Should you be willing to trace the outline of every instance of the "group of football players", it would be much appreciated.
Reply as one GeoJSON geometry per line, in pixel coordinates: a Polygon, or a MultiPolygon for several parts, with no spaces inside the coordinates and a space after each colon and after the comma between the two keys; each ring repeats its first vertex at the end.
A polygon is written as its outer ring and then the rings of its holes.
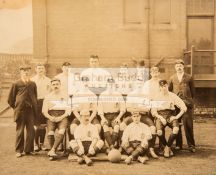
{"type": "Polygon", "coordinates": [[[183,123],[188,146],[190,152],[195,152],[195,144],[193,132],[193,98],[194,92],[192,77],[184,72],[184,61],[180,59],[174,61],[176,72],[169,80],[161,79],[159,68],[155,66],[150,68],[150,73],[151,79],[146,80],[146,69],[143,61],[137,63],[136,73],[136,77],[135,81],[130,81],[130,75],[126,64],[123,64],[117,77],[112,76],[111,73],[104,68],[100,68],[100,61],[98,55],[92,55],[89,62],[90,67],[81,72],[78,85],[74,83],[76,79],[74,74],[69,76],[69,69],[73,66],[68,62],[62,63],[62,72],[50,80],[46,75],[45,65],[41,64],[37,64],[35,69],[36,73],[35,77],[30,78],[30,67],[25,65],[20,67],[21,79],[13,84],[9,95],[8,102],[14,110],[15,120],[17,124],[16,131],[16,156],[20,157],[24,154],[33,154],[34,151],[46,150],[44,142],[46,134],[49,145],[48,156],[53,158],[57,157],[57,149],[61,148],[63,143],[63,139],[67,134],[70,148],[76,155],[78,163],[84,162],[88,165],[92,164],[91,157],[100,152],[109,154],[114,148],[125,155],[125,163],[129,164],[133,161],[144,163],[149,159],[148,154],[153,158],[157,159],[159,154],[167,158],[173,156],[172,145],[176,139],[176,144],[175,149],[182,149],[182,144],[181,123],[183,123]],[[167,125],[172,129],[167,140],[166,138],[165,129],[167,125]],[[159,137],[159,150],[156,154],[155,147],[156,137],[159,137]],[[25,125],[27,130],[26,141],[24,145],[24,131],[25,125]]]}

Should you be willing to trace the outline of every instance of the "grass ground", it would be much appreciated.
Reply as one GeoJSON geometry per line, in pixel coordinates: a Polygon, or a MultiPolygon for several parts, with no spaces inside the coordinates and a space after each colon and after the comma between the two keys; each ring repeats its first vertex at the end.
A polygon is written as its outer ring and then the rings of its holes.
{"type": "Polygon", "coordinates": [[[104,175],[147,175],[151,174],[153,175],[157,174],[164,175],[162,174],[171,175],[182,175],[186,174],[195,175],[212,175],[216,174],[216,139],[215,135],[216,131],[216,119],[200,120],[195,122],[195,136],[197,147],[197,152],[194,154],[186,150],[178,151],[175,156],[169,159],[166,159],[162,157],[158,160],[151,159],[146,165],[144,165],[137,163],[127,166],[123,162],[118,164],[114,164],[107,162],[95,162],[92,167],[88,167],[85,165],[79,165],[75,162],[69,162],[66,158],[56,161],[49,161],[46,152],[41,152],[37,155],[33,156],[25,156],[21,158],[17,159],[14,152],[15,130],[15,123],[13,123],[12,118],[0,118],[0,132],[1,130],[0,139],[0,175],[12,175],[14,174],[19,175],[23,174],[38,175],[68,175],[66,174],[75,175],[93,175],[97,174],[104,175]]]}

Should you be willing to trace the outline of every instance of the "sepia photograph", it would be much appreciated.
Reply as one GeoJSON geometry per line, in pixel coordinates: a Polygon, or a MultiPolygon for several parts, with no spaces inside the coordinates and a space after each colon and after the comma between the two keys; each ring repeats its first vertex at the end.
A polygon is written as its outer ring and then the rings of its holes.
{"type": "Polygon", "coordinates": [[[98,175],[216,175],[216,34],[216,0],[211,0],[0,0],[0,175],[98,175]]]}

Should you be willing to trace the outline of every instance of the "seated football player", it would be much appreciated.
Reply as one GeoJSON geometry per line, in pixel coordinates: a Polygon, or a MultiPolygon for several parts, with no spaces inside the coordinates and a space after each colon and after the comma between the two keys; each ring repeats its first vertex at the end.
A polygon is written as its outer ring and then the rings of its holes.
{"type": "Polygon", "coordinates": [[[75,93],[72,100],[73,112],[76,118],[73,120],[71,125],[70,126],[70,132],[72,136],[71,139],[72,141],[74,138],[74,132],[76,128],[80,123],[81,120],[80,111],[84,110],[88,110],[90,113],[90,115],[89,122],[95,125],[98,128],[99,134],[101,130],[101,126],[99,120],[98,120],[96,115],[97,113],[97,97],[93,92],[89,90],[88,85],[89,80],[88,77],[81,77],[82,85],[80,88],[80,90],[75,93]]]}
{"type": "Polygon", "coordinates": [[[90,123],[90,114],[88,110],[84,110],[80,112],[81,119],[81,123],[80,125],[76,127],[74,134],[75,140],[70,141],[70,145],[74,153],[76,153],[78,157],[78,160],[77,160],[79,164],[83,163],[85,160],[85,162],[88,166],[92,165],[92,163],[91,156],[95,156],[102,148],[104,144],[104,142],[100,139],[97,127],[94,125],[90,123]]]}
{"type": "Polygon", "coordinates": [[[59,145],[63,140],[64,134],[66,129],[68,125],[68,117],[71,113],[71,109],[70,108],[67,104],[67,97],[62,91],[60,87],[61,87],[61,83],[59,79],[55,78],[51,80],[51,93],[46,96],[44,100],[43,105],[42,111],[44,115],[47,119],[47,134],[48,142],[50,146],[51,150],[48,152],[48,156],[52,157],[56,157],[57,156],[56,151],[59,145]],[[55,133],[55,131],[58,127],[58,131],[56,137],[54,137],[55,133]]]}
{"type": "MultiPolygon", "coordinates": [[[[149,114],[150,114],[150,101],[148,97],[143,90],[143,81],[139,79],[138,79],[136,83],[136,87],[133,91],[129,93],[126,99],[126,106],[127,112],[131,112],[129,113],[135,112],[135,111],[140,113],[141,117],[141,122],[149,126],[151,130],[152,135],[152,139],[149,142],[149,151],[152,157],[154,158],[158,158],[157,154],[154,151],[155,142],[156,138],[156,128],[154,123],[152,119],[149,114]]],[[[122,133],[125,127],[131,123],[133,121],[131,117],[126,117],[123,121],[120,126],[120,133],[122,133]]]]}
{"type": "Polygon", "coordinates": [[[148,159],[149,158],[145,155],[147,150],[148,150],[148,143],[149,141],[152,137],[150,128],[145,124],[141,122],[140,123],[141,117],[142,116],[138,113],[140,112],[133,112],[131,117],[133,121],[133,122],[128,125],[125,129],[123,133],[122,140],[122,147],[123,151],[129,156],[125,159],[125,163],[128,164],[129,164],[134,160],[136,160],[144,164],[148,159]]]}
{"type": "Polygon", "coordinates": [[[125,112],[125,102],[122,95],[117,91],[115,89],[115,83],[114,79],[110,78],[107,81],[107,87],[106,91],[102,92],[98,100],[98,113],[101,118],[101,124],[103,128],[104,134],[105,139],[108,145],[107,152],[108,154],[109,152],[109,151],[115,147],[116,148],[118,147],[119,133],[121,119],[125,112]],[[110,127],[112,127],[113,132],[111,134],[110,127]]]}
{"type": "Polygon", "coordinates": [[[171,147],[179,131],[179,124],[178,119],[186,112],[187,108],[184,102],[175,94],[171,92],[169,92],[168,88],[168,84],[166,80],[160,80],[159,83],[160,87],[160,91],[161,91],[155,100],[155,105],[153,102],[151,111],[153,116],[156,118],[156,122],[157,134],[162,144],[165,146],[164,151],[164,157],[168,158],[169,157],[173,155],[173,153],[171,149],[171,147]],[[165,135],[166,134],[163,134],[164,129],[167,125],[168,126],[173,129],[169,137],[168,141],[166,140],[165,135]],[[177,114],[175,114],[175,106],[179,108],[181,111],[177,114]]]}

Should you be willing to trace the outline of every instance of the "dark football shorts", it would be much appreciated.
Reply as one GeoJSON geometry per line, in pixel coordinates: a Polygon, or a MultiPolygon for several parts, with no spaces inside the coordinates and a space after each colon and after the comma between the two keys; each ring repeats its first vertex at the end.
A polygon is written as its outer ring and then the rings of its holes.
{"type": "Polygon", "coordinates": [[[115,113],[105,113],[104,116],[106,118],[108,122],[107,126],[108,125],[110,127],[114,127],[115,125],[119,125],[113,121],[117,118],[117,116],[120,114],[117,112],[115,113]]]}

